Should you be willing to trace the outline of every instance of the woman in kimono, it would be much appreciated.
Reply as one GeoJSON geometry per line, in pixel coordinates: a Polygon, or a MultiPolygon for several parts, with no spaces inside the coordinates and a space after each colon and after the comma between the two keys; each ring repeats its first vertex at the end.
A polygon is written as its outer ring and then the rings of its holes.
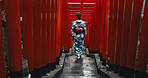
{"type": "Polygon", "coordinates": [[[71,28],[71,34],[73,41],[74,50],[76,51],[77,57],[79,60],[81,58],[82,52],[84,49],[85,48],[84,43],[84,39],[87,34],[86,25],[87,24],[83,21],[79,19],[81,19],[81,13],[78,13],[76,14],[77,20],[72,23],[71,28]]]}

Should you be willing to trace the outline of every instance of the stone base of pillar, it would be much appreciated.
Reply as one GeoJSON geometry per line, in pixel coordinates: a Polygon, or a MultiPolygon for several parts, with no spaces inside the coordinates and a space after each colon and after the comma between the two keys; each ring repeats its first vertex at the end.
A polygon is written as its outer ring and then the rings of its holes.
{"type": "Polygon", "coordinates": [[[119,69],[121,67],[119,65],[115,65],[114,69],[114,73],[119,73],[119,69]]]}
{"type": "Polygon", "coordinates": [[[148,78],[148,73],[144,72],[141,72],[137,70],[135,72],[135,78],[148,78]]]}
{"type": "Polygon", "coordinates": [[[10,78],[22,78],[23,74],[23,70],[19,70],[21,71],[10,71],[10,78]]]}

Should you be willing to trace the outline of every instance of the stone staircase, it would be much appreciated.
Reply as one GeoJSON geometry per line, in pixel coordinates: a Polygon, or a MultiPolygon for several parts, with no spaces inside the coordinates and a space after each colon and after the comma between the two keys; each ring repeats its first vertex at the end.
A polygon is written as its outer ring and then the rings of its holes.
{"type": "Polygon", "coordinates": [[[69,56],[65,58],[64,67],[63,71],[59,78],[103,78],[99,76],[101,75],[98,74],[96,65],[95,60],[94,58],[88,57],[86,55],[82,55],[82,58],[78,60],[77,61],[77,57],[75,55],[69,56]]]}

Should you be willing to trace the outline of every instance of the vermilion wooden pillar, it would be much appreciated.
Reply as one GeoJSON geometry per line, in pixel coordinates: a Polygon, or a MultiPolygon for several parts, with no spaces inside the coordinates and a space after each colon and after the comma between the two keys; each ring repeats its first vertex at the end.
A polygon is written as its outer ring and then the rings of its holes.
{"type": "Polygon", "coordinates": [[[109,23],[108,25],[109,19],[108,20],[109,12],[109,0],[105,0],[105,4],[104,2],[105,8],[105,14],[104,18],[105,18],[104,31],[104,35],[103,48],[103,59],[102,64],[105,65],[106,65],[106,61],[107,57],[106,58],[107,54],[106,56],[107,52],[107,48],[108,34],[108,29],[109,23]]]}
{"type": "Polygon", "coordinates": [[[58,51],[57,48],[56,48],[58,44],[57,44],[56,39],[57,39],[57,32],[59,31],[57,30],[57,7],[58,5],[57,5],[58,0],[55,0],[54,4],[55,10],[54,13],[55,15],[54,15],[54,21],[56,22],[54,24],[55,24],[55,54],[54,55],[55,57],[54,57],[54,64],[56,66],[57,63],[56,60],[57,55],[56,55],[58,51]],[[56,44],[57,44],[57,45],[56,44]]]}
{"type": "Polygon", "coordinates": [[[52,57],[51,52],[52,52],[51,49],[51,10],[52,6],[50,5],[52,4],[51,1],[53,0],[47,0],[47,64],[48,62],[47,67],[47,72],[49,72],[51,68],[51,55],[52,57]]]}
{"type": "Polygon", "coordinates": [[[115,73],[119,73],[119,65],[120,57],[121,45],[122,34],[121,36],[122,32],[123,16],[124,4],[124,0],[118,0],[118,5],[119,3],[118,9],[118,13],[117,11],[118,17],[116,31],[116,41],[115,46],[116,44],[115,51],[115,58],[114,63],[115,61],[115,67],[114,71],[115,73]]]}
{"type": "Polygon", "coordinates": [[[70,37],[71,31],[70,32],[71,28],[70,21],[68,20],[68,16],[67,7],[66,6],[68,5],[67,0],[63,0],[62,3],[63,1],[62,6],[62,24],[61,31],[62,29],[61,34],[62,34],[61,37],[61,42],[62,40],[61,44],[61,48],[67,51],[69,50],[70,39],[71,35],[70,37]]]}
{"type": "MultiPolygon", "coordinates": [[[[0,14],[0,44],[1,42],[0,47],[0,78],[6,78],[6,73],[5,64],[4,51],[3,38],[2,25],[1,12],[0,14]]],[[[1,0],[0,2],[0,12],[1,10],[1,0]]]]}
{"type": "Polygon", "coordinates": [[[52,67],[51,68],[52,70],[55,69],[56,57],[56,39],[55,41],[56,37],[56,28],[55,30],[56,26],[56,23],[55,25],[56,21],[56,0],[52,0],[52,4],[51,13],[51,63],[52,61],[51,65],[52,67]]]}
{"type": "Polygon", "coordinates": [[[46,65],[48,64],[47,59],[47,0],[42,0],[42,75],[46,75],[46,65]]]}
{"type": "Polygon", "coordinates": [[[118,1],[120,0],[114,0],[113,3],[113,18],[112,22],[113,20],[113,25],[109,27],[111,27],[111,30],[108,32],[111,33],[110,37],[109,41],[110,40],[109,42],[111,42],[107,45],[109,45],[109,52],[108,50],[109,54],[109,59],[110,57],[109,62],[109,70],[114,70],[115,62],[114,64],[115,56],[115,50],[116,44],[115,46],[116,38],[116,34],[117,20],[118,20],[117,15],[117,13],[118,9],[117,11],[118,7],[118,1]]]}
{"type": "Polygon", "coordinates": [[[65,8],[65,4],[66,4],[65,0],[63,0],[62,5],[62,14],[61,18],[62,16],[61,20],[62,19],[61,23],[62,21],[61,26],[61,49],[60,47],[62,53],[62,49],[64,49],[64,45],[63,47],[64,43],[64,37],[63,35],[64,31],[63,33],[64,26],[63,28],[64,24],[63,26],[64,22],[63,18],[64,19],[63,17],[66,15],[64,15],[64,11],[65,11],[67,10],[63,8],[65,8]]]}
{"type": "MultiPolygon", "coordinates": [[[[22,15],[23,9],[22,11],[23,4],[23,0],[20,0],[20,17],[22,17],[22,15]]],[[[22,20],[21,22],[21,27],[22,25],[22,20]]]]}
{"type": "Polygon", "coordinates": [[[23,4],[22,5],[23,7],[22,8],[23,12],[22,17],[23,15],[22,19],[23,17],[22,25],[23,23],[23,57],[28,60],[28,64],[29,72],[32,72],[34,68],[34,53],[33,38],[33,0],[23,0],[23,4]]]}
{"type": "Polygon", "coordinates": [[[139,47],[138,51],[139,49],[138,55],[136,67],[137,73],[135,74],[136,76],[136,78],[146,78],[147,77],[145,73],[146,73],[148,61],[148,56],[147,58],[148,54],[148,35],[147,37],[148,33],[148,23],[147,22],[148,18],[148,14],[147,16],[148,12],[148,1],[146,0],[145,8],[144,13],[143,19],[142,22],[142,27],[140,37],[140,43],[139,47]]]}
{"type": "Polygon", "coordinates": [[[112,29],[113,21],[113,14],[112,16],[113,12],[113,2],[114,1],[110,0],[110,3],[109,12],[110,10],[109,15],[109,29],[108,33],[109,31],[108,36],[108,50],[107,61],[109,64],[110,60],[109,62],[111,54],[110,51],[111,50],[109,44],[111,44],[111,40],[110,42],[111,37],[111,33],[110,33],[112,29]]]}
{"type": "MultiPolygon", "coordinates": [[[[101,13],[100,7],[101,9],[100,4],[100,0],[97,0],[96,11],[96,15],[94,16],[98,18],[96,20],[97,24],[96,25],[98,28],[97,32],[98,31],[97,37],[98,35],[97,39],[98,37],[97,41],[98,39],[98,43],[96,44],[100,44],[97,46],[99,50],[100,48],[101,44],[100,46],[101,42],[101,24],[100,26],[101,22],[101,17],[100,19],[101,15],[100,13],[101,13]]],[[[88,37],[87,35],[88,38],[87,43],[89,42],[89,31],[90,31],[87,26],[88,37]]],[[[89,44],[86,45],[89,46],[89,44]]],[[[91,21],[90,20],[90,22],[91,22],[91,21]]]]}
{"type": "Polygon", "coordinates": [[[104,6],[105,0],[100,0],[100,13],[101,17],[100,15],[101,21],[100,19],[101,23],[100,22],[101,28],[100,26],[101,30],[101,38],[100,36],[101,40],[100,44],[101,42],[100,47],[100,59],[102,62],[103,58],[102,60],[103,56],[102,58],[103,50],[104,44],[103,46],[104,42],[104,35],[105,31],[104,33],[105,27],[105,4],[104,6]]]}
{"type": "Polygon", "coordinates": [[[106,0],[100,0],[100,17],[98,17],[102,20],[100,20],[101,24],[100,22],[100,27],[101,31],[100,29],[101,33],[101,37],[99,38],[101,38],[100,47],[100,55],[99,53],[100,57],[100,60],[103,61],[102,64],[104,63],[105,59],[103,59],[104,47],[105,49],[104,45],[105,45],[104,41],[105,43],[105,19],[106,13],[105,15],[106,11],[105,8],[106,10],[106,2],[105,4],[106,0]]]}
{"type": "Polygon", "coordinates": [[[1,0],[0,3],[1,1],[1,10],[5,10],[5,0],[1,0]]]}
{"type": "Polygon", "coordinates": [[[135,77],[134,76],[134,72],[135,68],[134,70],[136,61],[136,55],[137,49],[138,39],[140,27],[141,16],[142,12],[143,4],[143,0],[134,0],[133,15],[132,13],[131,23],[129,24],[131,24],[130,28],[129,39],[128,49],[126,63],[127,70],[126,73],[126,77],[129,78],[135,77]]]}
{"type": "MultiPolygon", "coordinates": [[[[100,44],[97,46],[99,50],[98,49],[99,53],[100,59],[102,62],[103,57],[102,59],[102,54],[101,49],[102,51],[101,42],[101,37],[102,39],[101,34],[101,30],[102,24],[101,26],[102,19],[101,21],[102,11],[101,12],[102,8],[101,5],[102,7],[101,2],[103,0],[97,0],[96,9],[96,15],[93,14],[94,17],[97,17],[96,22],[97,22],[96,27],[97,25],[97,31],[98,31],[96,36],[98,36],[97,39],[97,41],[98,39],[97,44],[100,44]]],[[[87,29],[89,32],[88,33],[88,38],[92,35],[89,36],[89,33],[90,33],[90,35],[92,30],[90,29],[91,27],[90,25],[89,31],[88,29],[87,29]]],[[[90,39],[91,41],[91,37],[88,41],[89,42],[88,46],[92,46],[89,44],[91,43],[90,39]]],[[[92,23],[93,23],[93,21],[89,21],[92,23]]]]}
{"type": "Polygon", "coordinates": [[[111,46],[112,45],[111,49],[113,49],[111,51],[112,55],[110,59],[110,63],[112,64],[116,64],[114,63],[115,57],[115,50],[116,44],[115,46],[116,38],[116,31],[118,16],[117,18],[118,6],[118,1],[120,0],[114,0],[114,6],[113,4],[114,8],[114,9],[113,13],[114,17],[113,23],[112,30],[111,34],[112,32],[112,39],[111,37],[112,41],[111,39],[112,44],[109,45],[111,46]]]}
{"type": "MultiPolygon", "coordinates": [[[[101,45],[97,46],[99,43],[96,42],[98,42],[97,38],[99,37],[97,37],[99,33],[97,33],[96,28],[97,30],[96,19],[95,21],[96,17],[96,15],[95,17],[96,13],[93,13],[92,16],[93,21],[91,21],[90,31],[90,35],[89,38],[90,36],[89,41],[89,47],[88,45],[90,52],[96,52],[98,48],[96,48],[100,46],[101,45]]],[[[102,19],[101,17],[100,19],[102,19]]],[[[82,16],[83,18],[83,15],[82,16]]],[[[83,21],[84,21],[84,20],[83,19],[83,21]]],[[[87,26],[87,25],[86,24],[86,26],[87,26]]],[[[87,28],[87,30],[88,30],[88,29],[87,28]]],[[[88,32],[87,31],[87,33],[88,33],[88,32]]],[[[86,40],[86,37],[85,38],[86,40]]]]}
{"type": "MultiPolygon", "coordinates": [[[[98,52],[99,54],[100,46],[101,37],[100,39],[101,35],[100,37],[101,34],[101,31],[98,30],[101,30],[101,25],[102,27],[101,22],[102,21],[98,21],[105,18],[100,17],[102,18],[98,17],[100,18],[97,17],[102,15],[100,14],[104,11],[100,12],[98,10],[100,9],[99,5],[100,6],[102,7],[99,2],[98,0],[98,4],[96,1],[96,4],[97,6],[91,5],[95,7],[94,8],[94,9],[91,15],[92,16],[87,16],[84,14],[83,10],[84,9],[86,9],[82,6],[87,6],[82,4],[86,2],[85,0],[85,2],[81,1],[81,10],[79,10],[83,12],[82,13],[82,20],[86,22],[88,21],[92,23],[88,24],[86,24],[87,30],[87,36],[85,38],[85,42],[88,42],[86,40],[88,36],[89,40],[89,45],[87,45],[89,48],[90,52],[98,52]],[[86,17],[89,17],[93,19],[93,21],[89,20],[91,19],[86,19],[86,17]],[[84,18],[83,15],[84,15],[85,15],[84,18]],[[96,9],[97,7],[97,10],[96,9]]],[[[90,5],[86,5],[89,6],[90,6],[90,5]]],[[[89,7],[88,9],[90,9],[89,7]]],[[[88,12],[90,12],[89,10],[88,12]]]]}
{"type": "Polygon", "coordinates": [[[113,0],[110,0],[110,7],[109,20],[109,28],[108,41],[108,60],[107,58],[108,62],[110,62],[109,59],[110,61],[111,51],[110,53],[111,49],[110,47],[112,34],[111,35],[112,30],[111,32],[113,24],[113,0]]]}
{"type": "MultiPolygon", "coordinates": [[[[87,36],[85,38],[84,45],[88,47],[89,47],[90,52],[95,52],[100,53],[100,47],[101,37],[100,39],[101,35],[101,30],[100,32],[101,28],[101,21],[99,20],[103,19],[99,17],[101,17],[100,7],[100,3],[99,0],[95,2],[97,4],[93,5],[91,5],[95,7],[91,9],[94,9],[92,13],[91,14],[91,15],[86,16],[84,11],[83,10],[83,9],[87,9],[82,6],[92,6],[90,5],[84,5],[82,4],[88,1],[83,2],[85,1],[81,1],[81,10],[79,11],[82,11],[82,20],[86,22],[87,32],[87,36]],[[93,22],[92,20],[93,18],[93,22]]],[[[87,14],[92,11],[88,11],[88,12],[85,13],[87,14]]],[[[89,9],[90,9],[92,8],[87,8],[89,9]]]]}
{"type": "Polygon", "coordinates": [[[62,9],[62,2],[63,1],[59,0],[57,2],[57,20],[56,33],[56,55],[57,59],[56,60],[58,65],[59,63],[60,51],[61,47],[60,49],[61,45],[61,23],[62,9]]]}
{"type": "Polygon", "coordinates": [[[114,68],[114,59],[115,45],[116,29],[117,15],[117,9],[116,5],[117,7],[117,2],[119,1],[115,0],[110,0],[110,11],[109,22],[110,20],[109,25],[109,36],[108,47],[108,51],[109,65],[109,70],[113,70],[114,68]]]}
{"type": "Polygon", "coordinates": [[[115,56],[116,52],[115,54],[116,41],[116,30],[118,23],[117,25],[118,21],[118,14],[117,16],[118,10],[118,1],[120,0],[114,0],[114,6],[113,4],[114,8],[114,9],[113,13],[114,17],[113,23],[112,32],[111,31],[112,35],[112,41],[111,39],[112,43],[110,46],[112,45],[111,50],[112,48],[111,53],[113,53],[110,59],[112,60],[110,60],[111,64],[114,64],[115,65],[114,59],[115,61],[115,56]]]}
{"type": "Polygon", "coordinates": [[[41,74],[42,60],[42,0],[34,0],[34,5],[33,6],[34,10],[33,15],[34,13],[34,34],[33,32],[34,36],[34,69],[35,67],[34,72],[34,78],[41,78],[41,74]]]}
{"type": "Polygon", "coordinates": [[[9,64],[10,72],[11,70],[10,77],[13,78],[22,78],[22,56],[21,41],[21,31],[20,16],[20,0],[6,0],[6,10],[7,26],[7,36],[8,48],[9,64]]]}
{"type": "Polygon", "coordinates": [[[133,0],[125,0],[125,5],[124,10],[125,8],[124,13],[124,17],[123,15],[124,19],[123,17],[123,23],[122,28],[123,26],[122,31],[122,35],[121,46],[120,61],[120,67],[121,65],[119,75],[122,76],[126,75],[125,74],[125,70],[126,64],[127,55],[129,40],[129,36],[130,28],[131,16],[132,12],[131,14],[132,10],[132,6],[133,0]]]}
{"type": "MultiPolygon", "coordinates": [[[[97,33],[95,29],[97,29],[97,26],[95,24],[96,21],[91,21],[90,32],[90,42],[88,47],[89,47],[90,52],[96,51],[97,50],[96,47],[97,44],[96,40],[97,36],[96,38],[97,34],[97,33]],[[95,41],[96,43],[94,43],[95,41]],[[92,36],[92,34],[93,34],[93,35],[92,36]]],[[[95,15],[97,14],[95,13],[92,14],[92,19],[96,19],[95,15]]],[[[83,16],[82,15],[82,17],[83,17],[83,16]]],[[[84,20],[83,19],[83,21],[84,21],[84,20]]]]}

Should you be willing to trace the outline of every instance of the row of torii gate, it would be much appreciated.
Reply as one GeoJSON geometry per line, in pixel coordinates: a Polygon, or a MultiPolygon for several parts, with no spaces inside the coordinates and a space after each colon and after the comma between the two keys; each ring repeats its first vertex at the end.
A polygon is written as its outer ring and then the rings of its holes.
{"type": "MultiPolygon", "coordinates": [[[[10,73],[11,78],[22,78],[22,60],[21,37],[21,26],[22,24],[23,36],[23,58],[27,59],[28,61],[29,72],[36,78],[41,78],[41,70],[45,73],[50,71],[50,70],[54,69],[59,60],[60,55],[60,51],[64,47],[68,47],[64,49],[68,51],[70,44],[71,46],[70,39],[71,41],[70,34],[70,29],[71,19],[75,19],[69,11],[67,11],[68,2],[76,2],[76,3],[91,2],[95,3],[95,5],[90,4],[96,8],[90,9],[90,6],[88,10],[96,10],[82,18],[86,21],[90,22],[90,27],[87,27],[89,32],[87,37],[86,44],[89,48],[91,52],[100,50],[100,57],[103,65],[106,66],[106,63],[108,63],[110,71],[114,71],[115,73],[119,73],[120,76],[125,76],[130,78],[134,76],[135,74],[137,78],[143,78],[146,73],[148,61],[147,54],[148,56],[148,35],[147,37],[148,31],[148,22],[147,24],[148,16],[148,0],[146,0],[145,4],[144,15],[142,21],[142,27],[140,31],[140,25],[143,3],[144,0],[86,0],[80,0],[82,1],[76,0],[22,0],[22,2],[19,0],[3,0],[0,5],[5,4],[6,15],[7,21],[7,33],[8,53],[10,73]],[[140,43],[138,48],[137,47],[139,35],[139,31],[140,33],[140,43]],[[136,53],[138,49],[138,55],[136,60],[136,53]],[[22,22],[20,22],[20,16],[22,16],[22,22]],[[43,71],[45,67],[49,71],[43,71]],[[135,73],[136,70],[136,74],[135,73]]],[[[4,55],[3,42],[3,38],[1,22],[0,20],[0,61],[0,78],[6,78],[4,55]]],[[[77,6],[83,5],[75,4],[73,12],[79,12],[78,9],[82,12],[84,8],[77,6]]]]}
{"type": "MultiPolygon", "coordinates": [[[[28,61],[29,72],[31,73],[32,77],[33,78],[41,78],[41,68],[45,68],[47,65],[48,71],[49,72],[52,68],[53,70],[56,66],[57,61],[60,55],[60,26],[59,28],[61,21],[61,8],[60,10],[61,4],[61,0],[22,0],[22,3],[21,0],[3,0],[3,2],[1,2],[1,5],[5,5],[7,24],[7,33],[8,53],[9,64],[10,74],[10,78],[22,78],[22,57],[21,38],[21,25],[22,23],[23,39],[23,58],[27,59],[28,61]],[[22,22],[20,22],[20,16],[22,16],[22,22]],[[19,6],[22,5],[22,8],[19,6]]],[[[0,62],[0,78],[6,78],[5,66],[4,59],[3,38],[2,29],[2,24],[0,20],[0,62]]],[[[45,71],[46,70],[42,71],[45,72],[45,71]]]]}

